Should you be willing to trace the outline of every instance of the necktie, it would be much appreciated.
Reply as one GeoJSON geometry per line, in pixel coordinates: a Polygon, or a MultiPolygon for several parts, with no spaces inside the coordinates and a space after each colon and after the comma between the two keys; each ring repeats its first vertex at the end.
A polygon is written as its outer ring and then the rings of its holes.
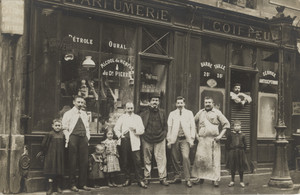
{"type": "Polygon", "coordinates": [[[182,114],[182,110],[180,110],[180,117],[182,114]]]}
{"type": "Polygon", "coordinates": [[[81,117],[81,113],[79,109],[78,114],[80,119],[81,117]]]}

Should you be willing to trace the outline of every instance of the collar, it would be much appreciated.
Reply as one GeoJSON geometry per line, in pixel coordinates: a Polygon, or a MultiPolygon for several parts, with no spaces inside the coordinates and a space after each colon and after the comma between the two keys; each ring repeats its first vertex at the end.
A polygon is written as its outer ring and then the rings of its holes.
{"type": "Polygon", "coordinates": [[[241,132],[241,130],[237,132],[233,130],[231,132],[235,134],[240,134],[241,132]]]}
{"type": "Polygon", "coordinates": [[[160,109],[158,108],[154,108],[150,106],[149,110],[152,112],[156,112],[160,109]]]}
{"type": "Polygon", "coordinates": [[[210,109],[203,109],[207,112],[212,111],[214,109],[212,108],[210,109]]]}

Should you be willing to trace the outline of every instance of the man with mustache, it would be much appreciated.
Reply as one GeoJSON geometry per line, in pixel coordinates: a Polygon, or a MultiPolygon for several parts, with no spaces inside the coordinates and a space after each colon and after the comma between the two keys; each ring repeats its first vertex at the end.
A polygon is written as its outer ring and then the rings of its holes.
{"type": "Polygon", "coordinates": [[[197,133],[196,136],[199,142],[197,148],[192,171],[192,176],[198,178],[201,184],[206,179],[213,181],[214,186],[217,187],[219,186],[221,168],[221,161],[220,140],[226,132],[226,130],[230,128],[230,123],[222,113],[217,109],[213,107],[214,103],[212,97],[204,97],[204,104],[205,108],[200,110],[195,116],[195,121],[197,129],[197,133]],[[219,126],[221,126],[221,131],[219,134],[219,126]]]}
{"type": "Polygon", "coordinates": [[[144,163],[145,167],[144,171],[145,183],[149,184],[151,176],[152,154],[154,150],[154,156],[157,164],[160,182],[163,186],[167,186],[170,184],[166,180],[167,174],[167,170],[166,166],[167,162],[166,155],[166,143],[167,127],[165,115],[164,111],[159,108],[160,98],[158,94],[154,94],[150,99],[150,104],[149,108],[145,111],[141,113],[141,117],[145,128],[145,131],[142,137],[142,144],[144,159],[144,163]]]}
{"type": "Polygon", "coordinates": [[[177,109],[171,112],[169,115],[167,123],[168,125],[167,142],[168,142],[167,146],[171,149],[172,162],[175,170],[175,178],[172,183],[181,183],[181,167],[180,162],[182,158],[183,170],[187,187],[192,187],[192,184],[190,180],[191,175],[190,168],[190,161],[189,157],[190,149],[194,144],[195,134],[195,127],[194,116],[192,111],[185,109],[185,99],[179,95],[176,99],[176,105],[177,109]]]}
{"type": "Polygon", "coordinates": [[[88,160],[88,142],[90,138],[90,132],[89,127],[88,116],[83,109],[84,107],[85,101],[83,97],[79,95],[75,96],[73,101],[74,107],[63,115],[62,123],[66,140],[66,145],[69,149],[69,160],[70,182],[71,190],[75,192],[79,191],[76,185],[75,178],[76,168],[77,163],[79,167],[79,188],[84,189],[82,190],[90,191],[90,188],[87,187],[87,182],[88,160]],[[76,162],[78,158],[78,163],[76,162]]]}
{"type": "Polygon", "coordinates": [[[239,83],[235,83],[233,88],[233,92],[230,92],[230,96],[231,100],[233,100],[235,103],[240,104],[243,106],[248,103],[251,103],[252,102],[252,98],[248,95],[244,93],[241,92],[241,84],[239,83]]]}

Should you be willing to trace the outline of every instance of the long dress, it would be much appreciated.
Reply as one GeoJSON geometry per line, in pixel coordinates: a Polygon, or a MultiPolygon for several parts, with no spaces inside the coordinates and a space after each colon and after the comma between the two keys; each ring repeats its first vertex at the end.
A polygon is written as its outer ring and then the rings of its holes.
{"type": "Polygon", "coordinates": [[[226,146],[225,144],[227,151],[228,149],[228,159],[226,164],[226,168],[230,170],[235,172],[236,171],[243,172],[248,169],[248,165],[245,152],[246,150],[246,145],[245,136],[243,133],[239,132],[237,133],[233,131],[232,131],[227,135],[226,146]]]}
{"type": "Polygon", "coordinates": [[[198,127],[199,130],[198,135],[198,139],[199,141],[196,152],[193,166],[192,171],[192,176],[202,179],[206,179],[214,181],[220,181],[221,163],[221,157],[220,142],[214,141],[214,138],[219,135],[219,124],[221,124],[223,129],[225,128],[229,128],[230,126],[228,121],[220,111],[214,109],[208,112],[201,110],[195,117],[195,121],[198,122],[199,120],[198,127]]]}
{"type": "Polygon", "coordinates": [[[117,140],[110,140],[106,139],[106,140],[101,143],[103,143],[105,144],[106,150],[105,149],[107,160],[107,172],[109,173],[113,172],[120,171],[120,167],[118,158],[119,156],[117,149],[117,140]]]}
{"type": "Polygon", "coordinates": [[[64,173],[64,145],[65,141],[64,139],[64,135],[62,131],[57,132],[53,130],[44,136],[42,143],[42,148],[45,155],[44,168],[44,174],[49,175],[63,175],[64,173]]]}

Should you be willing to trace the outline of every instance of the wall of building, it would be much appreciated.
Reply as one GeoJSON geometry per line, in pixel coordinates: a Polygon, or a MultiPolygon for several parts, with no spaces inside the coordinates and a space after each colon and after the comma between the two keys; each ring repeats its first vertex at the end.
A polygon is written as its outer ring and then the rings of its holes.
{"type": "Polygon", "coordinates": [[[19,193],[22,173],[19,168],[19,160],[24,151],[24,136],[20,126],[21,116],[21,105],[23,102],[22,94],[24,67],[27,58],[26,51],[26,36],[9,34],[0,34],[0,108],[0,167],[0,193],[19,193]]]}
{"type": "Polygon", "coordinates": [[[254,9],[246,8],[224,2],[221,0],[209,0],[211,1],[203,0],[191,0],[191,2],[195,2],[219,8],[248,15],[263,18],[271,18],[277,14],[276,7],[280,6],[284,6],[286,7],[285,12],[284,10],[285,15],[289,15],[292,17],[297,16],[297,17],[294,21],[293,26],[299,25],[300,27],[300,4],[298,0],[287,0],[289,1],[283,0],[256,0],[256,8],[254,9]]]}

